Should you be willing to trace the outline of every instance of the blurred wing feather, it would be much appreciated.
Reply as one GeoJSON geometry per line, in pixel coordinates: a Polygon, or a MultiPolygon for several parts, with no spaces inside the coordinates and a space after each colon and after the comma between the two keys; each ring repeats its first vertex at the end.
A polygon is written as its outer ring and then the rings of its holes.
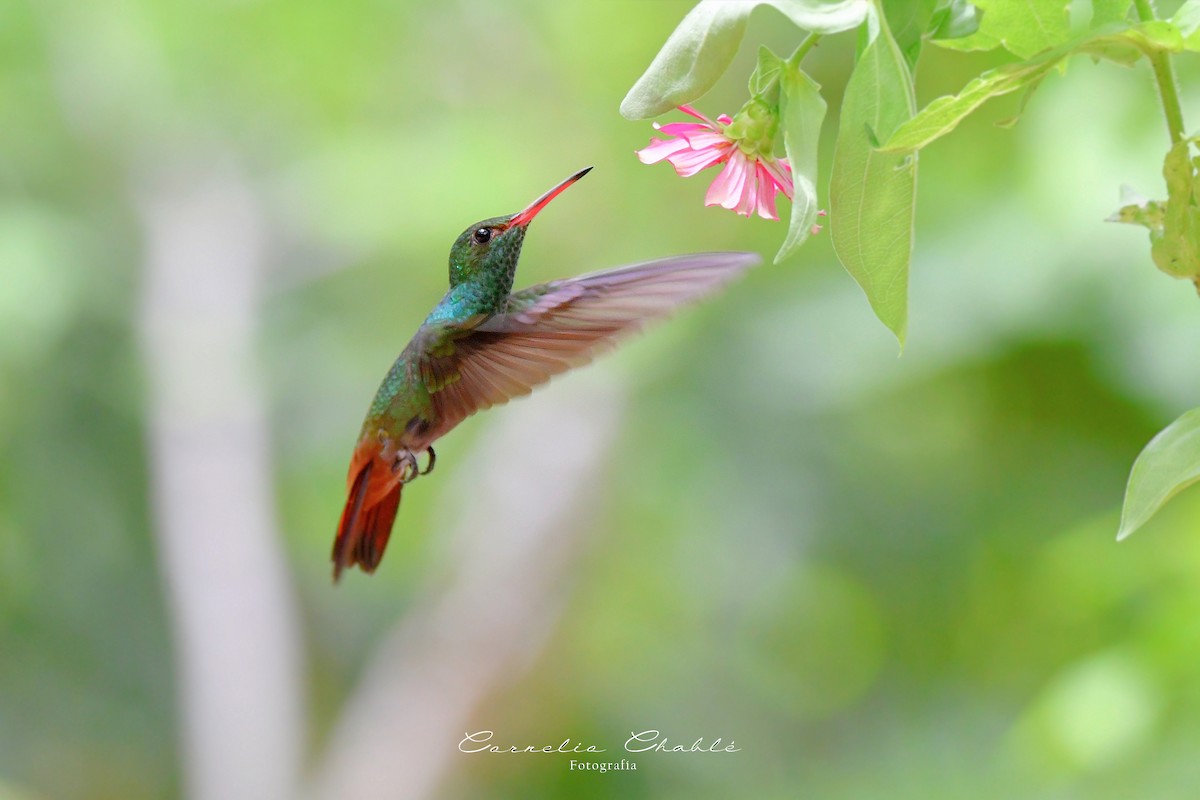
{"type": "Polygon", "coordinates": [[[421,362],[422,375],[429,387],[439,428],[445,431],[475,412],[529,393],[534,387],[575,366],[587,363],[599,352],[612,346],[620,337],[669,314],[675,308],[714,292],[760,260],[751,253],[711,253],[670,258],[538,285],[511,295],[506,313],[474,320],[453,330],[441,332],[444,344],[429,351],[421,362]]]}

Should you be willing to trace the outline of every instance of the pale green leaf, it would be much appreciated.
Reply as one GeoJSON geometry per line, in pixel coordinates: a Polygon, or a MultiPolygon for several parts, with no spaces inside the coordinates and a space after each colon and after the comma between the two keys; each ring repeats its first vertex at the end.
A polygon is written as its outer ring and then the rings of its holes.
{"type": "Polygon", "coordinates": [[[950,38],[939,37],[931,39],[931,43],[943,48],[965,52],[980,51],[990,51],[1002,47],[1002,43],[999,38],[982,29],[982,17],[977,17],[979,24],[971,34],[950,38]]]}
{"type": "Polygon", "coordinates": [[[1192,155],[1192,140],[1186,140],[1173,145],[1164,160],[1163,174],[1167,184],[1168,196],[1167,201],[1154,201],[1143,197],[1127,187],[1122,188],[1122,207],[1108,220],[1148,228],[1151,245],[1151,255],[1157,267],[1173,277],[1192,280],[1200,291],[1200,178],[1197,174],[1195,160],[1192,155]]]}
{"type": "Polygon", "coordinates": [[[1025,112],[1029,103],[1047,75],[1043,75],[1029,83],[1023,89],[1021,96],[1018,101],[1018,107],[1016,112],[1012,117],[1006,118],[995,123],[997,127],[1006,128],[1012,128],[1018,123],[1025,112]]]}
{"type": "Polygon", "coordinates": [[[1106,219],[1107,221],[1144,227],[1151,231],[1152,238],[1156,238],[1162,235],[1165,219],[1166,203],[1150,200],[1126,185],[1122,185],[1121,190],[1121,207],[1106,219]]]}
{"type": "MultiPolygon", "coordinates": [[[[933,42],[941,47],[963,51],[991,50],[1002,45],[1011,52],[1026,58],[1063,43],[1081,32],[1080,28],[1093,32],[1124,26],[1132,0],[1091,0],[1090,8],[1084,7],[1081,18],[1087,22],[1072,28],[1071,10],[1078,4],[1068,0],[982,0],[977,4],[981,11],[985,11],[982,21],[976,20],[978,30],[969,35],[950,36],[935,30],[933,42]]],[[[957,4],[966,0],[954,0],[957,4]]]]}
{"type": "Polygon", "coordinates": [[[826,111],[826,104],[820,93],[820,87],[798,68],[789,65],[784,67],[781,77],[781,121],[787,157],[792,167],[794,190],[789,229],[784,242],[775,258],[776,263],[782,261],[807,239],[817,218],[818,208],[816,185],[819,136],[826,111]]]}
{"type": "Polygon", "coordinates": [[[1179,492],[1200,480],[1200,409],[1194,409],[1183,414],[1149,442],[1136,459],[1129,477],[1117,540],[1126,538],[1144,524],[1168,501],[1179,492]]]}
{"type": "MultiPolygon", "coordinates": [[[[938,10],[933,17],[930,24],[930,37],[935,43],[944,44],[941,40],[948,40],[964,38],[978,31],[981,18],[978,8],[967,0],[953,0],[949,4],[938,10]]],[[[999,47],[998,41],[991,47],[999,47]]]]}
{"type": "Polygon", "coordinates": [[[941,46],[962,51],[989,50],[1001,45],[1020,58],[1027,58],[1063,43],[1071,37],[1068,11],[1071,0],[975,0],[975,5],[984,12],[977,32],[967,37],[936,41],[941,46]]]}
{"type": "Polygon", "coordinates": [[[824,34],[851,29],[862,23],[871,7],[870,0],[842,0],[838,2],[818,2],[814,0],[703,0],[688,13],[668,39],[645,72],[634,85],[621,103],[620,113],[628,119],[645,119],[660,115],[680,105],[694,101],[712,88],[731,63],[743,38],[748,17],[755,7],[763,5],[774,7],[802,29],[824,34]]]}
{"type": "Polygon", "coordinates": [[[1177,53],[1182,51],[1184,44],[1182,35],[1177,27],[1171,23],[1163,21],[1152,21],[1114,32],[1099,32],[1081,39],[1074,45],[1072,53],[1086,54],[1107,59],[1130,67],[1143,55],[1158,51],[1177,53]]]}
{"type": "Polygon", "coordinates": [[[907,60],[910,71],[915,67],[924,37],[930,26],[939,0],[882,0],[883,11],[894,39],[907,60]]]}
{"type": "Polygon", "coordinates": [[[842,264],[861,286],[878,318],[895,334],[902,347],[906,335],[908,276],[913,244],[913,220],[916,178],[916,154],[883,153],[876,149],[877,144],[914,115],[915,107],[911,73],[884,20],[880,22],[878,34],[867,46],[854,68],[843,98],[831,177],[830,200],[831,241],[842,264]]]}
{"type": "Polygon", "coordinates": [[[744,3],[748,5],[764,4],[772,6],[785,15],[797,26],[803,30],[821,34],[835,33],[855,28],[866,19],[871,9],[871,0],[842,0],[838,2],[822,2],[818,0],[704,0],[704,2],[731,2],[735,4],[744,3]]]}
{"type": "Polygon", "coordinates": [[[917,150],[951,131],[969,114],[989,99],[1020,90],[1039,81],[1061,60],[1062,56],[1050,59],[1040,59],[1032,62],[1006,65],[986,72],[974,79],[957,95],[941,97],[933,101],[916,116],[900,127],[885,143],[882,148],[885,152],[901,153],[917,150]]]}
{"type": "Polygon", "coordinates": [[[748,83],[748,89],[752,97],[760,97],[774,88],[777,93],[779,73],[783,66],[783,61],[763,44],[759,49],[757,66],[748,83]]]}
{"type": "Polygon", "coordinates": [[[1196,279],[1200,274],[1200,211],[1197,207],[1197,178],[1191,154],[1191,142],[1186,140],[1172,146],[1164,160],[1163,174],[1167,184],[1168,198],[1163,219],[1162,235],[1157,237],[1151,230],[1152,256],[1159,269],[1174,277],[1196,279]]]}
{"type": "Polygon", "coordinates": [[[670,36],[647,70],[634,85],[621,103],[620,114],[629,119],[644,119],[657,116],[703,95],[714,85],[733,60],[744,34],[747,19],[754,3],[730,2],[704,0],[689,12],[670,36]]]}
{"type": "Polygon", "coordinates": [[[1187,0],[1176,12],[1170,20],[1178,28],[1184,40],[1184,45],[1187,50],[1192,51],[1200,50],[1200,0],[1187,0]]]}
{"type": "Polygon", "coordinates": [[[1092,29],[1099,29],[1112,24],[1122,23],[1126,20],[1131,4],[1131,0],[1092,0],[1092,15],[1088,27],[1092,29]]]}
{"type": "Polygon", "coordinates": [[[933,101],[915,117],[895,132],[881,148],[888,152],[905,152],[919,149],[953,130],[963,119],[989,99],[1037,85],[1049,72],[1071,55],[1084,54],[1106,58],[1125,64],[1131,63],[1145,53],[1155,51],[1178,52],[1184,44],[1177,28],[1169,23],[1156,21],[1114,32],[1094,32],[1023,62],[1005,65],[986,72],[971,81],[957,95],[941,97],[933,101]]]}

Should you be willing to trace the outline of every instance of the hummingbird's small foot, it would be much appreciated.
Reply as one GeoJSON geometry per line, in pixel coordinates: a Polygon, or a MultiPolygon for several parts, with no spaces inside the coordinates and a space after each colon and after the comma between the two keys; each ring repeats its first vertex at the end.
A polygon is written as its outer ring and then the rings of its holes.
{"type": "Polygon", "coordinates": [[[426,475],[432,472],[436,463],[436,454],[432,447],[428,447],[426,451],[429,457],[428,463],[425,469],[418,474],[422,475],[426,475]]]}
{"type": "Polygon", "coordinates": [[[394,462],[392,466],[393,473],[399,474],[401,483],[406,484],[414,480],[421,474],[417,460],[415,456],[411,451],[405,450],[401,450],[397,454],[394,462]]]}

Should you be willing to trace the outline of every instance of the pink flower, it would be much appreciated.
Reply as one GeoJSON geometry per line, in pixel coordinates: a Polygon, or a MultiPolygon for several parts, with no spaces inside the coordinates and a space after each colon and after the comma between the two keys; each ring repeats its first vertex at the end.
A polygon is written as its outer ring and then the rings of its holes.
{"type": "Polygon", "coordinates": [[[794,190],[788,160],[752,149],[748,154],[740,141],[729,137],[725,130],[734,120],[723,114],[714,122],[688,106],[682,105],[679,110],[702,121],[698,123],[684,122],[661,125],[655,122],[654,127],[671,138],[653,139],[647,147],[637,151],[638,158],[647,165],[667,159],[680,177],[689,177],[708,167],[724,163],[724,167],[710,186],[705,199],[705,206],[719,205],[748,217],[757,212],[762,218],[778,220],[774,199],[780,191],[791,200],[794,190]]]}

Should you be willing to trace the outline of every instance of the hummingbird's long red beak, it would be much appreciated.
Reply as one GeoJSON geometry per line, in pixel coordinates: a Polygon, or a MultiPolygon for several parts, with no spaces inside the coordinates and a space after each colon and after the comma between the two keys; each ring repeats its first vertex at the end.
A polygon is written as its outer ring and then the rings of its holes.
{"type": "Polygon", "coordinates": [[[544,194],[523,210],[509,220],[509,226],[527,226],[537,214],[559,194],[568,187],[588,173],[593,168],[589,166],[568,178],[544,194]]]}

